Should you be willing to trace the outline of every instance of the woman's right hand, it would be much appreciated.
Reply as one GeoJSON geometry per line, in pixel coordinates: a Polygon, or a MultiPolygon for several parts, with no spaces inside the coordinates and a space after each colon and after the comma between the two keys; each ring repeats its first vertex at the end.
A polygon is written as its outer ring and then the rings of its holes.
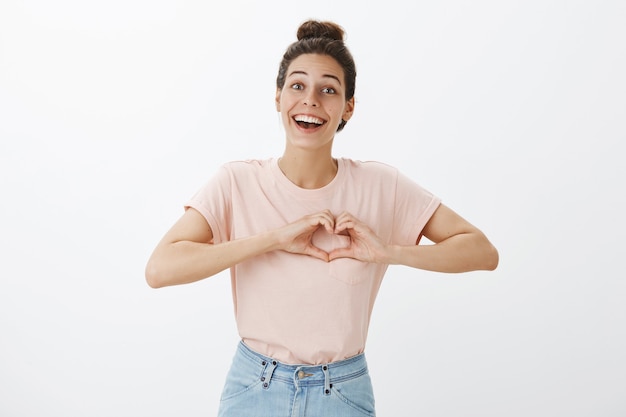
{"type": "Polygon", "coordinates": [[[313,234],[322,226],[331,234],[334,227],[334,218],[328,210],[306,216],[294,222],[270,231],[251,236],[215,244],[211,242],[213,237],[212,230],[203,215],[191,208],[187,210],[165,235],[154,250],[146,267],[146,279],[149,285],[155,288],[188,283],[206,278],[253,257],[274,250],[283,250],[291,253],[308,255],[326,261],[330,260],[328,254],[311,243],[313,234]]]}
{"type": "Polygon", "coordinates": [[[332,234],[334,230],[334,217],[328,209],[320,212],[307,215],[296,221],[282,227],[277,230],[278,236],[280,243],[279,247],[286,252],[311,256],[327,262],[329,261],[328,253],[314,245],[312,241],[313,235],[320,227],[325,228],[327,232],[332,234]]]}

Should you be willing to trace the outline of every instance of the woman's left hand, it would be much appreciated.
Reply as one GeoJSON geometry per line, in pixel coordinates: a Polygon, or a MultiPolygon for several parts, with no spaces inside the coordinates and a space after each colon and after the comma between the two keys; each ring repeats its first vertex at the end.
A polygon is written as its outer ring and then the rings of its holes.
{"type": "Polygon", "coordinates": [[[344,212],[335,218],[335,224],[334,233],[346,235],[350,237],[350,242],[349,246],[332,250],[329,254],[329,261],[339,258],[352,258],[361,261],[374,263],[383,262],[386,246],[376,234],[367,225],[356,218],[348,212],[344,212]]]}

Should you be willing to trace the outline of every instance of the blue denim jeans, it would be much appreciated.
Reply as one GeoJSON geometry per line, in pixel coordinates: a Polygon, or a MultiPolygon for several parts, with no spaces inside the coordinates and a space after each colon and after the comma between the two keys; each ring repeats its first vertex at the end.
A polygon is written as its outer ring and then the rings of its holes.
{"type": "Polygon", "coordinates": [[[255,352],[241,342],[236,352],[223,389],[218,417],[375,417],[374,396],[365,358],[363,354],[344,360],[322,365],[287,365],[255,352]]]}

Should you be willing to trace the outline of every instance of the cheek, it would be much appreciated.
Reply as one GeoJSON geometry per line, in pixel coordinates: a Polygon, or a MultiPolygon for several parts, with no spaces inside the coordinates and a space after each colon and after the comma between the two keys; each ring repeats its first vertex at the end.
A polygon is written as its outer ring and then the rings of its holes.
{"type": "Polygon", "coordinates": [[[285,126],[289,124],[291,120],[290,117],[288,109],[284,107],[284,104],[281,104],[281,109],[279,113],[280,115],[280,119],[283,125],[285,126]]]}
{"type": "Polygon", "coordinates": [[[336,118],[341,119],[343,115],[343,107],[340,105],[335,105],[330,109],[330,114],[333,114],[336,118]]]}

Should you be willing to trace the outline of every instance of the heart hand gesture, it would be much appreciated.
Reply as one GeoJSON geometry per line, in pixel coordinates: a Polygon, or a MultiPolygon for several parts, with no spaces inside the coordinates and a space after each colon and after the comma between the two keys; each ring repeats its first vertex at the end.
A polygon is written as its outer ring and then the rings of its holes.
{"type": "Polygon", "coordinates": [[[279,229],[280,248],[285,251],[296,254],[302,254],[314,257],[328,262],[338,258],[351,258],[365,262],[383,262],[386,247],[375,233],[365,224],[346,211],[336,218],[328,209],[324,211],[308,215],[279,229]],[[329,234],[341,234],[349,237],[350,241],[348,247],[338,248],[327,252],[313,244],[313,236],[318,229],[323,227],[329,234]]]}
{"type": "Polygon", "coordinates": [[[328,209],[324,211],[305,216],[298,220],[279,229],[279,238],[282,243],[281,247],[284,251],[296,254],[302,254],[311,256],[327,262],[329,261],[328,253],[314,245],[312,241],[314,233],[321,227],[325,228],[328,233],[333,233],[335,224],[334,217],[328,209]]]}

